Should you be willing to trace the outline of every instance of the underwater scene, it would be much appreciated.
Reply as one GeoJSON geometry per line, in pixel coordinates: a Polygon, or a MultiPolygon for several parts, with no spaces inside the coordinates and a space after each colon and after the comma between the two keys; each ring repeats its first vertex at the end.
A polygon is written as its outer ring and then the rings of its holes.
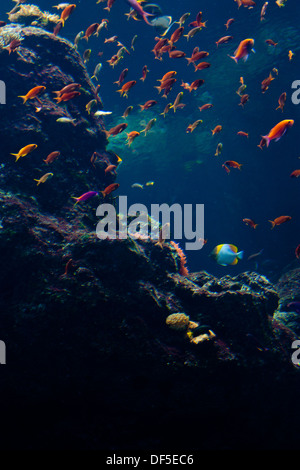
{"type": "Polygon", "coordinates": [[[2,422],[0,445],[1,450],[99,450],[106,465],[197,464],[205,450],[261,450],[298,449],[300,374],[300,152],[299,148],[300,98],[300,5],[298,0],[156,0],[76,0],[72,3],[57,3],[53,0],[1,0],[0,7],[0,281],[0,346],[2,422]]]}

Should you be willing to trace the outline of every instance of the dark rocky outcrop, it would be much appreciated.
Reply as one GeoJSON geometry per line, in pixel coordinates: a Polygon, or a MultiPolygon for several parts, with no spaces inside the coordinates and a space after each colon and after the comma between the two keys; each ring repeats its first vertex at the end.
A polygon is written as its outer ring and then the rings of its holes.
{"type": "Polygon", "coordinates": [[[172,451],[239,448],[292,448],[297,446],[296,428],[299,417],[293,412],[299,380],[299,370],[291,361],[291,345],[296,333],[272,317],[283,291],[274,288],[265,277],[249,272],[219,279],[205,272],[192,273],[185,277],[179,274],[182,260],[176,247],[168,243],[162,248],[151,240],[131,236],[126,240],[99,240],[95,234],[97,201],[93,199],[83,208],[71,205],[71,196],[78,196],[88,190],[98,190],[114,180],[115,176],[104,177],[105,161],[115,163],[116,155],[105,151],[106,140],[102,122],[85,111],[86,103],[93,98],[95,91],[76,49],[67,41],[39,28],[2,27],[1,78],[9,83],[7,99],[9,104],[0,116],[1,146],[0,237],[0,336],[7,346],[7,365],[1,368],[2,434],[0,444],[1,449],[165,449],[172,451]],[[79,82],[86,92],[64,108],[54,103],[52,93],[70,81],[79,82]],[[37,114],[32,103],[22,105],[18,96],[37,85],[44,85],[48,90],[41,96],[42,110],[37,114]],[[51,165],[54,175],[50,183],[38,187],[32,180],[49,170],[42,160],[53,150],[60,150],[61,156],[51,165]],[[169,328],[165,321],[172,313],[184,313],[196,326],[191,332],[169,328]],[[28,143],[37,143],[39,149],[16,163],[11,155],[28,143]],[[23,38],[21,50],[10,55],[3,48],[13,33],[23,38]],[[66,114],[76,119],[75,125],[66,125],[64,132],[55,119],[66,114]],[[89,158],[95,151],[101,156],[92,166],[89,158]]]}

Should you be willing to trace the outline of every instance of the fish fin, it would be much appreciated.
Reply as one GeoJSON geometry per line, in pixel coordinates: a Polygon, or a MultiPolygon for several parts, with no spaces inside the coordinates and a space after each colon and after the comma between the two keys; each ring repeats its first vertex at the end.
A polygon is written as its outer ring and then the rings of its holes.
{"type": "Polygon", "coordinates": [[[237,256],[232,263],[229,264],[231,265],[236,265],[238,263],[238,259],[237,256]]]}
{"type": "Polygon", "coordinates": [[[228,53],[228,57],[229,57],[235,61],[235,63],[239,63],[238,62],[235,56],[230,56],[228,53]]]}
{"type": "Polygon", "coordinates": [[[237,253],[237,259],[239,260],[243,259],[244,252],[242,251],[241,251],[237,253]]]}
{"type": "Polygon", "coordinates": [[[23,104],[25,104],[27,100],[27,97],[25,96],[17,96],[23,99],[23,104]]]}
{"type": "Polygon", "coordinates": [[[248,60],[249,54],[248,54],[243,57],[243,61],[246,62],[248,60]]]}
{"type": "Polygon", "coordinates": [[[100,191],[100,192],[102,195],[104,199],[106,195],[105,191],[100,191]]]}
{"type": "Polygon", "coordinates": [[[271,228],[272,230],[275,226],[275,222],[271,220],[268,221],[272,224],[271,228]]]}
{"type": "Polygon", "coordinates": [[[237,247],[234,245],[230,244],[228,245],[234,253],[237,253],[238,251],[237,247]]]}
{"type": "Polygon", "coordinates": [[[19,154],[17,154],[11,153],[11,155],[15,156],[19,156],[19,154]]]}

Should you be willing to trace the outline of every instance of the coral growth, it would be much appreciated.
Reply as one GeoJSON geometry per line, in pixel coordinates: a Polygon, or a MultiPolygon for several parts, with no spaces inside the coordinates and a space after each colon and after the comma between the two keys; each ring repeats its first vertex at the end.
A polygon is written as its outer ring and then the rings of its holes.
{"type": "Polygon", "coordinates": [[[183,251],[176,242],[172,241],[171,240],[170,244],[174,247],[177,252],[177,253],[180,258],[180,266],[179,271],[180,275],[185,276],[187,276],[189,273],[188,269],[186,266],[186,257],[183,251]]]}
{"type": "Polygon", "coordinates": [[[9,13],[9,21],[16,23],[20,23],[26,25],[26,26],[31,25],[43,27],[48,26],[53,26],[53,24],[57,24],[60,20],[59,16],[45,11],[45,12],[41,11],[39,7],[35,5],[29,4],[23,4],[19,6],[19,10],[9,13]]]}

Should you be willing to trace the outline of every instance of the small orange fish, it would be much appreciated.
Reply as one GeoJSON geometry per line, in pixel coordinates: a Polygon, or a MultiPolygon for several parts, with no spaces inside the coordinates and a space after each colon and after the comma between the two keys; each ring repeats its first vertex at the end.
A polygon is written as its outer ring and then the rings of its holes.
{"type": "Polygon", "coordinates": [[[100,191],[104,198],[112,192],[118,189],[120,185],[121,184],[115,183],[112,184],[108,186],[102,191],[100,191]]]}
{"type": "Polygon", "coordinates": [[[141,109],[141,111],[146,110],[156,105],[157,103],[157,101],[153,100],[149,100],[142,105],[139,105],[141,109]]]}
{"type": "Polygon", "coordinates": [[[271,229],[272,229],[277,225],[281,225],[281,224],[291,220],[293,218],[289,216],[281,216],[273,220],[269,220],[269,222],[272,224],[271,229]]]}
{"type": "Polygon", "coordinates": [[[212,131],[212,135],[214,135],[220,132],[221,132],[222,128],[222,127],[221,125],[217,125],[212,131]]]}
{"type": "Polygon", "coordinates": [[[244,107],[244,106],[249,99],[249,95],[247,94],[243,94],[242,96],[241,94],[240,101],[239,105],[243,107],[244,107]]]}
{"type": "Polygon", "coordinates": [[[19,158],[27,156],[30,153],[38,147],[37,144],[30,144],[26,146],[22,148],[21,148],[17,154],[11,153],[11,155],[16,156],[16,162],[17,162],[19,158]]]}
{"type": "Polygon", "coordinates": [[[171,36],[170,40],[169,41],[169,45],[173,46],[174,43],[178,41],[183,34],[184,30],[184,29],[183,25],[175,30],[171,36]]]}
{"type": "Polygon", "coordinates": [[[70,100],[81,95],[81,93],[77,91],[72,91],[74,92],[66,93],[65,93],[58,97],[54,98],[57,102],[57,103],[69,101],[70,100]]]}
{"type": "Polygon", "coordinates": [[[127,145],[130,147],[134,139],[140,135],[140,132],[134,131],[129,132],[131,133],[127,133],[127,145]]]}
{"type": "Polygon", "coordinates": [[[227,31],[229,27],[235,20],[234,18],[230,18],[230,20],[229,18],[225,24],[227,31]]]}
{"type": "Polygon", "coordinates": [[[294,53],[290,50],[289,49],[288,55],[289,61],[291,61],[294,55],[294,53]]]}
{"type": "Polygon", "coordinates": [[[118,81],[113,82],[113,83],[118,85],[119,87],[121,84],[124,80],[127,75],[128,71],[128,68],[124,68],[119,77],[118,81]]]}
{"type": "Polygon", "coordinates": [[[286,91],[285,93],[284,91],[280,96],[278,100],[279,106],[275,109],[278,110],[276,109],[281,109],[283,113],[283,109],[286,101],[287,95],[286,91]]]}
{"type": "Polygon", "coordinates": [[[238,130],[237,135],[244,136],[248,138],[249,136],[249,134],[243,131],[239,131],[238,130]]]}
{"type": "Polygon", "coordinates": [[[83,39],[87,39],[85,40],[88,41],[89,37],[96,33],[97,33],[98,29],[100,25],[99,23],[93,23],[95,24],[91,24],[87,29],[84,36],[83,35],[83,39]]]}
{"type": "Polygon", "coordinates": [[[116,171],[115,171],[117,167],[116,165],[108,165],[104,171],[105,171],[105,175],[109,174],[107,173],[112,173],[116,175],[116,171]]]}
{"type": "Polygon", "coordinates": [[[261,85],[262,93],[263,93],[268,90],[269,87],[272,80],[273,82],[274,78],[271,73],[270,71],[269,77],[268,77],[262,81],[261,85]]]}
{"type": "Polygon", "coordinates": [[[221,44],[226,44],[231,40],[233,39],[233,36],[226,36],[222,37],[217,41],[216,42],[217,47],[221,44]]]}
{"type": "Polygon", "coordinates": [[[66,20],[69,18],[73,11],[76,7],[76,5],[74,4],[70,4],[62,11],[60,20],[61,20],[63,27],[64,25],[66,20]]]}
{"type": "Polygon", "coordinates": [[[224,167],[231,168],[235,168],[241,170],[241,166],[243,165],[235,161],[229,160],[227,160],[227,162],[226,160],[222,166],[224,169],[224,167]]]}
{"type": "Polygon", "coordinates": [[[256,229],[258,225],[259,224],[257,224],[251,219],[246,218],[242,220],[244,221],[243,222],[247,225],[253,228],[254,229],[256,229]]]}
{"type": "Polygon", "coordinates": [[[210,67],[211,65],[210,63],[206,62],[200,62],[198,65],[194,64],[195,70],[195,72],[199,70],[203,70],[210,67]]]}
{"type": "Polygon", "coordinates": [[[198,126],[199,124],[203,122],[202,120],[198,120],[188,126],[186,130],[186,133],[190,133],[194,131],[198,126]]]}
{"type": "Polygon", "coordinates": [[[144,67],[143,65],[142,73],[142,77],[139,79],[142,80],[144,82],[146,78],[149,71],[147,67],[147,65],[145,65],[144,67]]]}
{"type": "Polygon", "coordinates": [[[125,97],[128,98],[128,93],[131,88],[136,84],[136,80],[132,80],[125,83],[120,90],[118,90],[116,91],[120,93],[120,95],[125,97]]]}
{"type": "Polygon", "coordinates": [[[169,51],[169,57],[172,58],[182,58],[186,56],[185,52],[179,50],[175,50],[173,51],[169,51]]]}
{"type": "Polygon", "coordinates": [[[296,170],[294,170],[290,175],[290,177],[294,178],[298,178],[300,175],[300,170],[298,169],[296,170]]]}
{"type": "Polygon", "coordinates": [[[238,47],[235,51],[234,56],[230,56],[228,57],[232,58],[237,64],[240,59],[244,59],[244,63],[248,58],[250,52],[253,48],[254,44],[254,39],[251,38],[241,41],[238,47]]]}
{"type": "Polygon", "coordinates": [[[2,48],[8,50],[9,54],[9,55],[13,52],[21,45],[21,41],[17,39],[13,39],[10,43],[10,44],[2,48]]]}
{"type": "Polygon", "coordinates": [[[22,96],[17,96],[23,99],[23,104],[24,104],[29,100],[37,98],[38,95],[46,90],[46,87],[44,86],[39,86],[32,88],[26,95],[22,96]]]}
{"type": "Polygon", "coordinates": [[[213,104],[209,103],[207,103],[205,104],[200,107],[199,108],[199,109],[201,113],[204,109],[205,110],[209,109],[213,107],[213,104]]]}
{"type": "Polygon", "coordinates": [[[265,40],[265,43],[271,46],[276,47],[278,43],[275,43],[272,39],[269,39],[265,40]]]}

